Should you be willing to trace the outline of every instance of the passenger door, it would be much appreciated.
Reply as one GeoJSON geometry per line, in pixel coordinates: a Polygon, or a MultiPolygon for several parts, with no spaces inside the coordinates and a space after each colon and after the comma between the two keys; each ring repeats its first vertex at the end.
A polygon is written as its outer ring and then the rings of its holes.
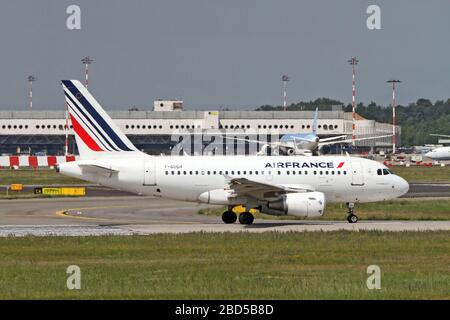
{"type": "Polygon", "coordinates": [[[144,185],[151,186],[156,185],[156,170],[155,166],[156,162],[152,161],[146,161],[144,165],[144,185]]]}
{"type": "Polygon", "coordinates": [[[351,175],[352,173],[352,185],[359,186],[364,185],[364,175],[362,165],[360,161],[351,161],[351,166],[352,170],[351,175]]]}

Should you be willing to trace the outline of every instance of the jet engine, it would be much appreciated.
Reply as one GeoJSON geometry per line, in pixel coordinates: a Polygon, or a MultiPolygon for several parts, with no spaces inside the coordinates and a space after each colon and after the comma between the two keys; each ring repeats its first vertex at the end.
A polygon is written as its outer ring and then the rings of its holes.
{"type": "Polygon", "coordinates": [[[268,214],[281,215],[285,214],[302,217],[319,217],[323,215],[326,203],[324,193],[320,192],[305,192],[303,193],[289,193],[284,195],[278,200],[268,202],[266,205],[261,207],[261,211],[268,214]]]}

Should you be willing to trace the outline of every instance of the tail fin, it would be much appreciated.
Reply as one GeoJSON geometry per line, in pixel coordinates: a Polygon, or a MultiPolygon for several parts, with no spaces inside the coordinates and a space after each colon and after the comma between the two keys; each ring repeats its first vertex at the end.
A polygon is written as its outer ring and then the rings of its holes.
{"type": "Polygon", "coordinates": [[[317,106],[315,112],[314,117],[312,129],[312,132],[315,134],[317,134],[317,130],[318,114],[318,108],[317,106]]]}
{"type": "Polygon", "coordinates": [[[62,84],[73,128],[75,132],[76,141],[81,159],[94,159],[112,155],[119,156],[128,156],[134,153],[136,154],[141,153],[121,131],[100,105],[84,86],[77,80],[62,80],[62,84]]]}

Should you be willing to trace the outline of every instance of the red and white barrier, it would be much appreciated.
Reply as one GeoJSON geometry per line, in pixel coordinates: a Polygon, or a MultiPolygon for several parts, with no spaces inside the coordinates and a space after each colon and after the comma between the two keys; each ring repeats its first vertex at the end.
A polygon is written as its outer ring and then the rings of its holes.
{"type": "Polygon", "coordinates": [[[34,168],[41,167],[53,167],[58,164],[78,160],[78,156],[0,156],[0,167],[30,167],[34,168]]]}

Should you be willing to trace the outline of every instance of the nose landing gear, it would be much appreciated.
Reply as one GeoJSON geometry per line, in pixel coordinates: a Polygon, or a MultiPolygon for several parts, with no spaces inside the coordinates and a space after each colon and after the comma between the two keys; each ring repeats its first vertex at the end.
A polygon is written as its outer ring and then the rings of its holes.
{"type": "Polygon", "coordinates": [[[347,221],[350,223],[354,223],[358,222],[358,218],[357,215],[354,214],[354,203],[347,203],[348,212],[347,221]]]}

